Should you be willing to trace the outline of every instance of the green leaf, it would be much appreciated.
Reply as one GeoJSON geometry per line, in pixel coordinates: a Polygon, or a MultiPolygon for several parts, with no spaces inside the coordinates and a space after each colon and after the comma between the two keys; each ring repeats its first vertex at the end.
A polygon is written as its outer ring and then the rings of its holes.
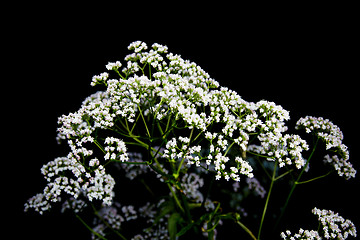
{"type": "Polygon", "coordinates": [[[189,203],[188,205],[189,209],[193,209],[196,208],[201,207],[202,204],[200,203],[189,203]]]}
{"type": "Polygon", "coordinates": [[[228,212],[230,213],[220,215],[218,216],[222,219],[233,219],[235,218],[236,220],[240,219],[240,214],[236,213],[228,212]]]}
{"type": "Polygon", "coordinates": [[[167,201],[161,204],[161,209],[159,213],[154,220],[154,224],[157,224],[160,220],[162,218],[167,214],[169,214],[169,213],[174,211],[175,209],[173,201],[167,201]]]}
{"type": "Polygon", "coordinates": [[[175,212],[169,217],[168,222],[168,229],[170,237],[170,240],[176,240],[177,229],[177,225],[182,219],[181,215],[179,213],[175,212]]]}
{"type": "Polygon", "coordinates": [[[183,235],[195,225],[195,222],[193,222],[189,224],[182,228],[176,235],[176,237],[179,237],[183,235]]]}

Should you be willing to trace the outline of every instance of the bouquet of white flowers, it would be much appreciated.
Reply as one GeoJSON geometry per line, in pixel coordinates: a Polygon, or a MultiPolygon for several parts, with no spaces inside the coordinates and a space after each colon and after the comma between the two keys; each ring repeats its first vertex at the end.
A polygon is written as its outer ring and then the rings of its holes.
{"type": "MultiPolygon", "coordinates": [[[[124,62],[117,61],[106,65],[108,71],[93,77],[91,85],[103,89],[86,98],[78,111],[59,117],[58,143],[66,142],[71,149],[67,156],[57,158],[44,165],[41,170],[47,182],[43,191],[28,200],[24,210],[33,209],[41,214],[50,209],[56,202],[62,203],[62,211],[70,210],[91,231],[93,239],[176,239],[192,236],[216,239],[217,229],[227,221],[232,221],[253,239],[260,239],[274,184],[281,179],[287,179],[291,187],[286,196],[281,212],[277,217],[279,223],[297,185],[308,183],[326,176],[335,171],[341,176],[347,179],[355,177],[356,171],[349,161],[349,152],[342,142],[343,136],[339,128],[327,119],[312,117],[301,118],[296,125],[300,133],[313,134],[313,142],[309,143],[298,135],[287,133],[286,121],[290,119],[289,112],[272,102],[262,100],[256,103],[245,101],[235,92],[225,87],[220,87],[218,82],[211,78],[200,66],[168,51],[167,47],[154,43],[149,51],[145,42],[136,41],[127,48],[133,52],[126,56],[124,62]],[[303,176],[309,169],[309,163],[321,141],[325,143],[328,154],[324,157],[325,171],[314,178],[304,180],[303,176]],[[254,216],[258,226],[247,225],[245,216],[252,214],[253,209],[244,209],[241,204],[251,195],[263,200],[260,214],[254,216]],[[232,201],[222,201],[218,194],[228,194],[232,201]],[[93,213],[95,220],[84,219],[89,211],[93,213]],[[215,191],[216,182],[222,185],[224,191],[215,191]]],[[[323,224],[332,230],[302,231],[292,237],[290,230],[280,234],[285,239],[318,239],[322,236],[333,239],[341,235],[344,240],[349,234],[356,237],[356,229],[350,221],[346,221],[346,227],[334,229],[331,221],[334,212],[321,212],[315,208],[314,213],[318,215],[323,224]]]]}

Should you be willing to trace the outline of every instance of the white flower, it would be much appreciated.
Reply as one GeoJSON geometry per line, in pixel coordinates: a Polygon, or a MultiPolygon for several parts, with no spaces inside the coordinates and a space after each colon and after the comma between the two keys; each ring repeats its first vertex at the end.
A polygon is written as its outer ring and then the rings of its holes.
{"type": "Polygon", "coordinates": [[[103,72],[105,73],[100,73],[102,74],[98,75],[93,76],[91,84],[91,86],[95,86],[95,85],[104,83],[107,79],[108,79],[109,75],[107,72],[103,72]]]}
{"type": "Polygon", "coordinates": [[[120,61],[117,61],[114,63],[109,62],[106,66],[106,67],[108,70],[112,70],[120,68],[122,65],[120,61]]]}
{"type": "Polygon", "coordinates": [[[147,47],[146,43],[145,43],[141,41],[136,41],[132,43],[128,46],[129,51],[130,50],[134,50],[135,53],[139,52],[143,50],[146,50],[147,48],[147,47]]]}
{"type": "Polygon", "coordinates": [[[93,158],[95,159],[91,159],[89,162],[89,165],[90,167],[99,166],[100,163],[98,159],[97,158],[93,158]]]}
{"type": "Polygon", "coordinates": [[[326,150],[333,148],[337,148],[338,153],[343,157],[346,162],[349,158],[349,153],[346,146],[342,142],[343,138],[343,134],[339,127],[334,124],[329,120],[321,117],[315,117],[308,116],[299,119],[296,125],[296,129],[305,129],[307,133],[313,132],[316,135],[326,143],[326,150]]]}
{"type": "Polygon", "coordinates": [[[240,174],[242,174],[248,176],[250,178],[254,177],[253,176],[253,172],[252,174],[253,169],[250,164],[246,161],[245,161],[240,157],[236,157],[235,160],[239,165],[239,167],[237,167],[240,171],[239,170],[240,174]]]}

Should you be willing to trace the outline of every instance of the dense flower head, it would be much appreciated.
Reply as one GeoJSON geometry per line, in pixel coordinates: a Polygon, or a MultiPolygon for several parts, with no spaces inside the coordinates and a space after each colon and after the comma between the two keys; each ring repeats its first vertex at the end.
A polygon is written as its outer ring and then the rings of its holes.
{"type": "Polygon", "coordinates": [[[296,124],[296,128],[299,129],[304,128],[307,133],[313,132],[316,135],[326,143],[326,149],[336,148],[340,155],[344,157],[345,161],[349,159],[349,154],[346,146],[342,142],[343,138],[343,134],[339,127],[334,124],[329,120],[321,117],[317,117],[305,116],[307,117],[300,118],[296,124]]]}
{"type": "Polygon", "coordinates": [[[352,166],[352,165],[349,161],[349,153],[348,149],[346,145],[342,143],[343,139],[343,134],[339,127],[334,124],[329,120],[321,117],[317,117],[305,116],[307,117],[300,118],[297,123],[296,126],[297,129],[305,129],[306,133],[312,133],[320,139],[325,142],[326,146],[326,150],[331,150],[337,154],[332,156],[328,155],[325,156],[324,162],[332,165],[337,171],[339,176],[345,177],[347,179],[354,178],[356,174],[356,170],[352,166]]]}
{"type": "Polygon", "coordinates": [[[350,162],[338,157],[337,155],[333,155],[331,158],[328,154],[324,157],[324,163],[328,163],[332,165],[335,169],[337,171],[338,175],[345,178],[346,179],[355,178],[356,173],[357,171],[355,170],[350,162]]]}
{"type": "Polygon", "coordinates": [[[298,232],[299,233],[296,233],[292,234],[290,230],[284,231],[286,232],[281,232],[281,234],[280,236],[285,240],[321,240],[322,238],[320,237],[318,232],[314,230],[305,230],[301,228],[300,228],[298,232]]]}
{"type": "Polygon", "coordinates": [[[114,194],[112,190],[115,183],[113,178],[108,174],[106,174],[103,166],[99,164],[97,159],[91,159],[89,162],[89,167],[94,170],[90,172],[85,169],[87,168],[75,160],[64,157],[59,157],[43,166],[41,171],[47,181],[47,186],[44,188],[43,193],[40,193],[30,199],[25,205],[25,211],[32,207],[41,214],[45,211],[50,209],[52,203],[61,201],[61,194],[66,193],[76,200],[80,195],[85,196],[90,200],[95,199],[102,200],[104,204],[111,205],[113,196],[114,194]]]}
{"type": "Polygon", "coordinates": [[[350,236],[357,237],[356,228],[352,221],[345,219],[337,213],[330,210],[325,209],[321,210],[315,207],[312,211],[313,215],[317,215],[320,226],[318,230],[304,230],[300,228],[298,233],[293,234],[288,230],[284,232],[281,232],[281,237],[286,240],[295,240],[299,239],[308,240],[334,239],[342,240],[346,239],[350,236]]]}
{"type": "Polygon", "coordinates": [[[262,140],[262,148],[259,150],[255,150],[262,154],[268,154],[268,160],[276,160],[279,162],[279,166],[282,167],[286,165],[290,165],[294,163],[297,168],[299,169],[304,166],[306,161],[302,156],[301,152],[304,150],[308,150],[309,148],[306,141],[302,140],[299,135],[292,135],[286,134],[283,136],[277,136],[273,134],[265,134],[258,137],[262,140]]]}
{"type": "Polygon", "coordinates": [[[312,209],[312,213],[318,217],[318,221],[321,223],[322,227],[322,231],[325,239],[345,239],[349,236],[357,237],[356,231],[356,228],[352,221],[345,219],[337,213],[333,211],[324,209],[323,210],[316,208],[312,209]]]}

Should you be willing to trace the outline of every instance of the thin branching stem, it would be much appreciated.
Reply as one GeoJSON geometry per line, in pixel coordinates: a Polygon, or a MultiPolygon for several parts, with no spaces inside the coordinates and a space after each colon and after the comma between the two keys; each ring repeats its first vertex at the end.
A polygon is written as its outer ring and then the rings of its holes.
{"type": "Polygon", "coordinates": [[[258,233],[257,239],[260,240],[261,233],[263,224],[267,209],[269,202],[273,187],[274,181],[275,183],[275,178],[277,167],[277,162],[275,162],[275,163],[272,176],[271,181],[270,187],[268,192],[267,197],[263,211],[262,216],[258,233]]]}

